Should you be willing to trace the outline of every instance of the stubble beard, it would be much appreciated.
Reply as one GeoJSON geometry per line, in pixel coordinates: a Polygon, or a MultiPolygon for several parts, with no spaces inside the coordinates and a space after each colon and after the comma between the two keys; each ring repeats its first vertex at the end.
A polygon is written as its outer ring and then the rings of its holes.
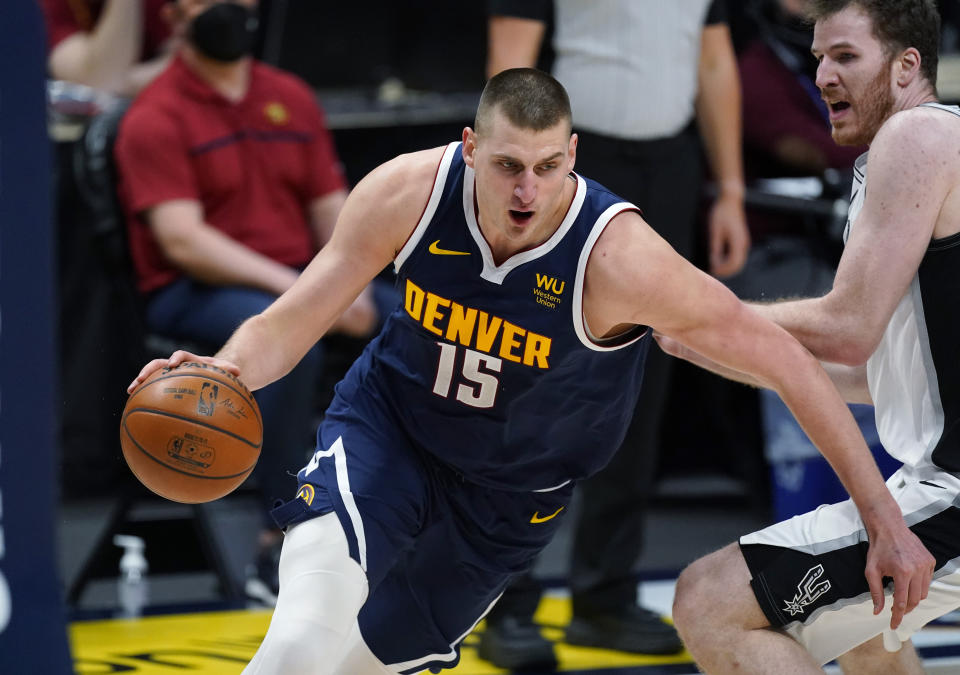
{"type": "Polygon", "coordinates": [[[890,65],[889,61],[879,70],[877,74],[867,85],[857,104],[857,122],[855,127],[842,129],[833,128],[832,135],[838,145],[854,146],[867,145],[871,142],[881,126],[893,112],[894,101],[890,83],[890,65]]]}

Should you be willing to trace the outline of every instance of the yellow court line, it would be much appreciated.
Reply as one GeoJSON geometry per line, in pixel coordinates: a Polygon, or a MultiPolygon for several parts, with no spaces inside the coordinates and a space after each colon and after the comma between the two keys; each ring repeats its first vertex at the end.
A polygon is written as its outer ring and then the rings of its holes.
{"type": "MultiPolygon", "coordinates": [[[[128,673],[132,675],[170,675],[174,673],[197,672],[206,675],[238,675],[255,652],[269,625],[270,612],[265,610],[238,611],[144,617],[134,620],[109,620],[72,623],[69,630],[77,675],[98,675],[106,673],[128,673]]],[[[690,663],[689,655],[685,653],[670,657],[633,655],[617,652],[576,647],[562,643],[563,627],[569,622],[571,613],[569,598],[547,595],[541,601],[536,618],[544,627],[543,634],[555,643],[560,666],[558,673],[621,667],[690,663]]],[[[478,658],[475,651],[479,635],[475,633],[464,640],[460,665],[448,673],[459,675],[497,675],[505,672],[478,658]]],[[[481,622],[476,633],[484,629],[481,622]]]]}

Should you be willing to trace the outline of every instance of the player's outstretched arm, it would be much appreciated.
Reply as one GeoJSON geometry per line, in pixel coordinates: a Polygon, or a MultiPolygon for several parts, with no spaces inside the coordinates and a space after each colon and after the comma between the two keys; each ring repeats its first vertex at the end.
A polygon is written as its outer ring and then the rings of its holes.
{"type": "MultiPolygon", "coordinates": [[[[824,362],[820,363],[845,401],[849,403],[873,404],[867,384],[866,369],[864,365],[854,366],[824,362]]],[[[655,332],[654,337],[663,351],[672,356],[683,359],[698,366],[730,380],[757,387],[763,386],[755,377],[723,366],[707,358],[672,338],[655,332]]]]}
{"type": "Polygon", "coordinates": [[[895,589],[892,625],[898,625],[904,612],[912,609],[927,592],[935,561],[905,524],[898,506],[891,496],[847,406],[815,357],[779,326],[766,319],[739,300],[719,282],[695,268],[675,252],[633,212],[615,217],[598,241],[588,264],[584,304],[586,319],[593,333],[601,336],[626,323],[646,324],[724,367],[750,375],[758,384],[777,391],[816,446],[831,464],[861,513],[871,543],[867,576],[877,613],[883,606],[882,576],[894,577],[895,589]]]}
{"type": "Polygon", "coordinates": [[[391,262],[416,225],[429,197],[443,147],[396,157],[374,170],[352,190],[341,211],[333,235],[291,287],[263,312],[248,319],[239,327],[215,357],[202,357],[179,351],[169,359],[159,359],[148,363],[127,390],[132,391],[155,370],[172,365],[171,361],[216,359],[234,367],[225,369],[242,378],[248,388],[256,390],[284,376],[322,336],[375,276],[391,262]]]}
{"type": "Polygon", "coordinates": [[[953,232],[937,232],[938,220],[956,226],[956,219],[944,216],[958,199],[949,197],[954,186],[960,184],[960,164],[956,161],[960,148],[954,115],[933,109],[915,108],[894,115],[886,122],[872,143],[867,167],[869,182],[862,209],[851,227],[831,291],[822,297],[760,306],[756,310],[785,328],[821,360],[854,365],[863,364],[876,348],[896,307],[907,290],[933,237],[943,237],[953,232]]]}

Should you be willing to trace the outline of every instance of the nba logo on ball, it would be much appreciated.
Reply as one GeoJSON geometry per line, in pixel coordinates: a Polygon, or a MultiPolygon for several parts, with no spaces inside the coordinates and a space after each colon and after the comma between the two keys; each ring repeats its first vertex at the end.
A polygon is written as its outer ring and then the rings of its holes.
{"type": "Polygon", "coordinates": [[[198,503],[211,501],[227,494],[240,485],[253,469],[259,456],[263,432],[260,411],[250,391],[235,377],[226,371],[204,363],[188,362],[176,368],[157,371],[130,396],[124,409],[120,431],[122,451],[130,469],[143,484],[158,495],[181,503],[198,503]]]}

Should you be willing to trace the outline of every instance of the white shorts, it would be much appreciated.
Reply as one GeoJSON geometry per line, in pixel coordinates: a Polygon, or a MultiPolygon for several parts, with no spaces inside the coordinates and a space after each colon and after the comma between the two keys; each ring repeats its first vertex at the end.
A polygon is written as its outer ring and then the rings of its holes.
{"type": "Polygon", "coordinates": [[[888,479],[887,486],[900,506],[907,524],[938,561],[929,596],[905,617],[896,632],[889,629],[893,580],[887,580],[885,609],[876,617],[864,572],[868,543],[863,523],[852,500],[825,506],[740,538],[740,546],[752,575],[751,586],[770,624],[791,634],[822,664],[883,633],[885,646],[892,652],[925,624],[960,607],[960,477],[942,471],[904,467],[888,479]]]}

